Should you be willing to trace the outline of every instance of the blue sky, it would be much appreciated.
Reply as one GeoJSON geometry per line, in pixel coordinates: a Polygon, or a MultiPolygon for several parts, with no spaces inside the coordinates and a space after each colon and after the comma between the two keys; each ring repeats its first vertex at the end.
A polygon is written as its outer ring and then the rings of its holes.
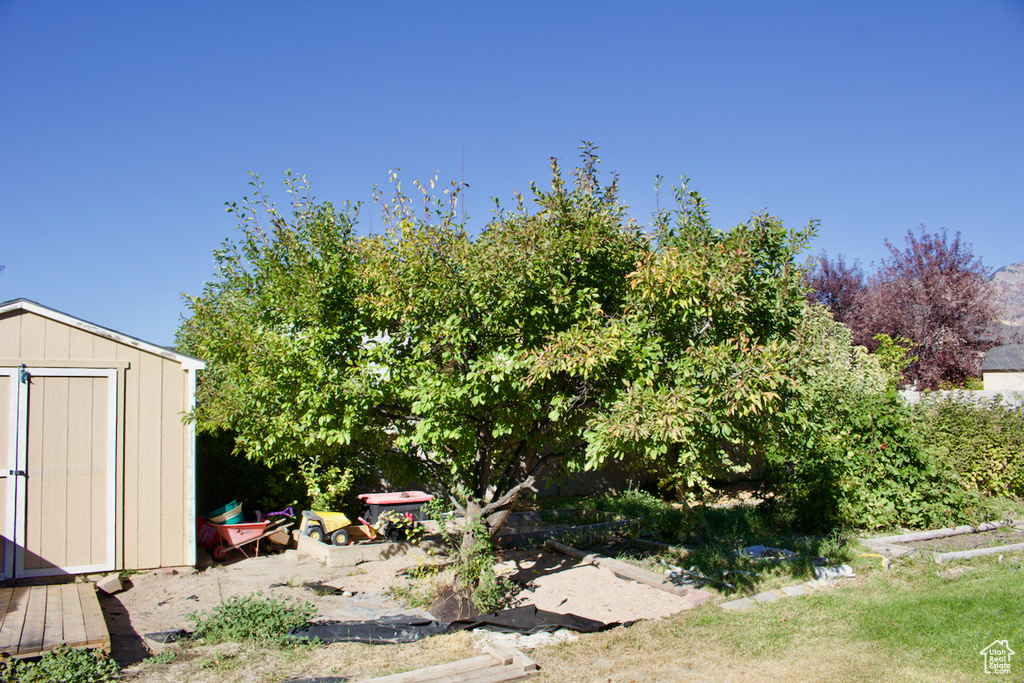
{"type": "Polygon", "coordinates": [[[283,170],[308,175],[318,199],[364,201],[362,229],[381,225],[371,204],[372,185],[386,185],[389,169],[400,167],[407,185],[415,178],[465,179],[471,226],[479,229],[489,217],[493,202],[547,181],[550,155],[571,169],[581,139],[597,143],[604,173],[617,172],[630,213],[645,224],[655,206],[654,176],[675,182],[685,172],[708,201],[715,226],[730,227],[764,208],[793,226],[822,221],[814,249],[872,264],[885,256],[884,238],[897,242],[918,224],[960,232],[990,269],[1024,260],[1024,1],[902,2],[316,2],[163,2],[0,0],[0,265],[0,301],[22,297],[154,343],[169,344],[184,312],[181,292],[198,293],[213,273],[212,250],[237,231],[223,204],[247,194],[250,171],[258,174],[281,204],[283,170]]]}

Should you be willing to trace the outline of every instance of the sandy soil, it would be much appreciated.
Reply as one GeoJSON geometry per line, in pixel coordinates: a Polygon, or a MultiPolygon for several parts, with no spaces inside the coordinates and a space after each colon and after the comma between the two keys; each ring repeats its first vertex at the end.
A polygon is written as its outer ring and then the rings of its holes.
{"type": "MultiPolygon", "coordinates": [[[[427,560],[421,555],[405,555],[344,568],[326,568],[314,559],[290,553],[248,559],[240,558],[221,565],[203,563],[197,571],[141,573],[130,577],[123,592],[100,599],[111,632],[113,656],[123,664],[136,663],[164,646],[146,638],[146,634],[192,628],[188,615],[209,610],[231,595],[263,594],[308,601],[314,605],[322,617],[341,620],[374,619],[382,615],[413,612],[388,595],[391,588],[415,585],[408,571],[427,560]]],[[[618,578],[607,571],[558,554],[539,550],[503,551],[498,556],[498,572],[525,587],[519,595],[520,604],[535,604],[539,609],[577,615],[605,622],[623,622],[664,617],[687,609],[685,600],[648,586],[618,578]]]]}

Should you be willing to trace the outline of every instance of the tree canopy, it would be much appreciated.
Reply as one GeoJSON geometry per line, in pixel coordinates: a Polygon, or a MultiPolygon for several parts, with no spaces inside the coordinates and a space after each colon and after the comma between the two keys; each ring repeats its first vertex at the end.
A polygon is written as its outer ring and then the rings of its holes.
{"type": "Polygon", "coordinates": [[[396,177],[393,196],[377,195],[386,226],[383,234],[354,237],[355,208],[315,203],[303,183],[292,184],[292,218],[280,216],[261,192],[232,211],[239,215],[243,241],[216,251],[217,279],[189,302],[193,312],[178,336],[184,348],[209,361],[196,415],[201,427],[238,429],[241,447],[251,458],[317,460],[340,468],[370,466],[384,458],[415,462],[472,517],[484,518],[493,534],[518,496],[547,467],[593,468],[610,459],[627,458],[676,482],[694,482],[730,463],[720,445],[754,440],[788,384],[789,341],[800,320],[804,297],[804,272],[795,260],[815,229],[787,230],[778,219],[762,213],[729,230],[712,229],[703,199],[684,184],[674,191],[676,207],[656,213],[650,232],[639,228],[619,200],[616,179],[601,185],[595,147],[584,144],[580,164],[567,180],[553,159],[550,190],[532,187],[532,206],[519,195],[511,211],[501,208],[476,238],[470,235],[457,210],[461,186],[416,185],[423,199],[405,196],[396,177]],[[271,231],[258,226],[257,211],[269,210],[271,231]]]}
{"type": "Polygon", "coordinates": [[[883,260],[877,273],[870,278],[859,308],[850,322],[857,342],[874,348],[876,334],[908,338],[914,344],[910,350],[915,357],[905,372],[905,378],[923,389],[934,389],[943,384],[960,385],[968,378],[980,376],[981,353],[992,345],[985,339],[996,318],[990,290],[986,287],[987,271],[979,258],[975,258],[970,245],[961,241],[959,232],[950,240],[945,229],[931,234],[922,225],[917,232],[908,230],[905,236],[905,247],[901,250],[886,240],[889,257],[883,260]]]}

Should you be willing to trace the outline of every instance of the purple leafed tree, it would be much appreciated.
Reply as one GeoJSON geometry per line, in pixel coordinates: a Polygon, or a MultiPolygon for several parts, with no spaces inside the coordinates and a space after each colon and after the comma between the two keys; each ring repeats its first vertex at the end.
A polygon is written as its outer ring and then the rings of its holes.
{"type": "Polygon", "coordinates": [[[909,338],[915,345],[911,352],[919,359],[905,370],[905,379],[923,389],[933,389],[943,385],[959,386],[968,378],[980,376],[980,364],[983,353],[992,344],[984,340],[985,332],[997,318],[989,288],[985,286],[987,271],[980,259],[974,257],[970,245],[961,241],[958,231],[950,242],[945,228],[938,233],[928,233],[922,224],[916,234],[909,229],[905,236],[906,247],[902,250],[885,240],[891,256],[883,260],[877,273],[869,281],[855,315],[850,321],[857,343],[874,346],[874,335],[882,333],[909,338]]]}
{"type": "Polygon", "coordinates": [[[835,320],[850,325],[858,305],[858,300],[865,288],[864,281],[864,274],[856,260],[850,267],[845,262],[844,258],[841,254],[834,260],[830,259],[827,253],[822,251],[813,268],[807,275],[807,282],[810,289],[808,296],[809,302],[822,304],[829,309],[835,320]]]}

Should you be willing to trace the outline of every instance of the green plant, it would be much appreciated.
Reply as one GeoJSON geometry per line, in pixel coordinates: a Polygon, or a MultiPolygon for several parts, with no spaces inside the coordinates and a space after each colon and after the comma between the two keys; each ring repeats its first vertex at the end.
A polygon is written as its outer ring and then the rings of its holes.
{"type": "Polygon", "coordinates": [[[887,390],[894,390],[898,388],[905,369],[912,364],[918,361],[918,357],[912,354],[913,342],[905,337],[898,336],[894,338],[887,334],[882,333],[874,335],[874,340],[879,343],[873,354],[877,359],[888,378],[887,390]]]}
{"type": "Polygon", "coordinates": [[[306,485],[312,509],[317,510],[334,510],[341,503],[343,498],[351,487],[355,477],[355,472],[350,468],[342,469],[333,464],[325,465],[321,462],[321,456],[317,455],[299,463],[299,471],[306,485]]]}
{"type": "Polygon", "coordinates": [[[683,507],[677,507],[648,492],[635,488],[631,488],[616,494],[604,493],[584,503],[596,509],[635,519],[639,522],[638,532],[640,536],[674,542],[687,537],[703,523],[697,512],[683,507]]]}
{"type": "Polygon", "coordinates": [[[392,586],[388,592],[394,597],[405,602],[413,607],[424,608],[432,604],[440,592],[440,588],[437,584],[437,579],[444,569],[444,565],[432,563],[426,558],[421,558],[416,565],[406,570],[411,580],[411,586],[392,586]]]}
{"type": "MultiPolygon", "coordinates": [[[[431,604],[437,597],[450,592],[469,598],[476,609],[484,613],[505,609],[513,604],[519,589],[515,584],[495,574],[494,567],[493,546],[482,519],[462,520],[463,526],[459,529],[452,528],[448,507],[439,496],[424,506],[424,512],[439,526],[441,539],[448,545],[451,562],[446,566],[422,563],[410,571],[416,588],[396,588],[391,592],[417,607],[431,604]]],[[[423,533],[422,526],[414,525],[419,534],[423,533]]]]}
{"type": "Polygon", "coordinates": [[[913,420],[911,409],[902,404],[896,395],[846,391],[831,391],[815,404],[807,423],[792,432],[779,450],[769,450],[765,481],[771,495],[759,508],[775,527],[817,532],[852,527],[875,529],[899,525],[917,528],[976,520],[982,513],[981,501],[966,491],[956,471],[925,448],[925,437],[913,420]]]}
{"type": "Polygon", "coordinates": [[[55,650],[44,653],[38,661],[18,660],[11,660],[0,665],[0,683],[49,683],[57,681],[64,683],[97,683],[117,680],[119,676],[119,669],[116,662],[92,650],[78,649],[63,646],[55,650]]]}
{"type": "Polygon", "coordinates": [[[156,665],[161,665],[168,664],[177,658],[177,653],[172,650],[165,650],[149,657],[147,661],[156,665]]]}
{"type": "Polygon", "coordinates": [[[232,596],[208,612],[199,612],[188,615],[187,619],[194,624],[195,637],[212,644],[228,641],[283,644],[289,630],[306,626],[316,614],[315,608],[307,602],[287,601],[273,596],[264,598],[260,590],[253,594],[244,596],[232,596]]]}
{"type": "Polygon", "coordinates": [[[921,430],[928,435],[927,448],[929,454],[958,472],[968,486],[986,494],[1024,496],[1024,434],[1024,411],[1006,406],[998,399],[981,403],[969,402],[949,396],[932,396],[926,398],[914,413],[915,420],[921,430]]]}
{"type": "Polygon", "coordinates": [[[375,526],[384,534],[386,538],[401,541],[406,541],[413,544],[421,543],[425,535],[425,531],[419,523],[403,514],[392,510],[386,510],[379,515],[375,526]]]}

